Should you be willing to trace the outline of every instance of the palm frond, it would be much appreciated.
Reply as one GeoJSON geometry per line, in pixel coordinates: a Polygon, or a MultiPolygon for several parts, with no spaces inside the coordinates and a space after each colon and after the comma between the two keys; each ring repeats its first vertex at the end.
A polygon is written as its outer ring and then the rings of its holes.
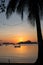
{"type": "MultiPolygon", "coordinates": [[[[13,12],[15,12],[15,9],[17,13],[20,14],[22,19],[23,19],[23,15],[24,11],[27,11],[28,13],[28,19],[30,19],[35,20],[37,13],[39,14],[41,10],[41,15],[43,12],[43,0],[10,0],[9,5],[8,3],[6,14],[8,18],[12,13],[13,12]],[[28,10],[28,11],[25,9],[26,7],[28,10]]],[[[32,20],[32,22],[33,22],[33,21],[32,20]]]]}
{"type": "Polygon", "coordinates": [[[13,13],[11,12],[14,12],[18,3],[19,0],[10,0],[8,5],[7,8],[6,12],[7,18],[13,13]]]}
{"type": "Polygon", "coordinates": [[[21,18],[23,19],[23,13],[25,8],[26,2],[26,0],[20,0],[18,5],[17,8],[17,13],[20,14],[21,14],[21,18]]]}

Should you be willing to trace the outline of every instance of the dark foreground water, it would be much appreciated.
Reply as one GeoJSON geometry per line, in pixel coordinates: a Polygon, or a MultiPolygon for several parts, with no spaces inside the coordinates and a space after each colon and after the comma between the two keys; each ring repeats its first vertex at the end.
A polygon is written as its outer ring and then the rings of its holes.
{"type": "Polygon", "coordinates": [[[4,63],[10,63],[8,62],[13,63],[32,63],[36,62],[36,61],[38,57],[38,44],[25,44],[27,45],[23,44],[25,45],[21,45],[20,49],[18,46],[18,48],[14,48],[16,47],[10,45],[8,46],[0,46],[0,64],[1,62],[4,63]]]}

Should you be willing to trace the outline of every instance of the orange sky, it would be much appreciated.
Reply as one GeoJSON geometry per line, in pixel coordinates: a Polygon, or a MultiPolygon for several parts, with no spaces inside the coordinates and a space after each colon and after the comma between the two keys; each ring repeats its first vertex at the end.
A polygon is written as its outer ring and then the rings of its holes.
{"type": "Polygon", "coordinates": [[[25,34],[16,34],[18,35],[13,35],[5,36],[5,37],[0,35],[2,40],[6,41],[7,42],[11,42],[15,43],[25,41],[29,40],[32,41],[37,41],[37,38],[36,37],[29,34],[23,35],[25,34]]]}

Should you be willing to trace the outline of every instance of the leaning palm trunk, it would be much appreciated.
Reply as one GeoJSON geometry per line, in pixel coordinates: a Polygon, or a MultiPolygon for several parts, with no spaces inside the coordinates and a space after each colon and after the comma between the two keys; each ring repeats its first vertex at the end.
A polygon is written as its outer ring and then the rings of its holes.
{"type": "Polygon", "coordinates": [[[42,38],[41,27],[39,15],[37,12],[36,18],[36,22],[37,32],[38,44],[38,57],[37,61],[38,63],[42,62],[43,52],[42,54],[43,48],[42,38]]]}

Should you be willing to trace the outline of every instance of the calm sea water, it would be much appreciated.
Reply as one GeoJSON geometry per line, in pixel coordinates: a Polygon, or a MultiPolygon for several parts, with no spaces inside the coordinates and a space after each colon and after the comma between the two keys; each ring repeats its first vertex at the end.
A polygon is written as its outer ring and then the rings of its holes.
{"type": "Polygon", "coordinates": [[[26,44],[20,46],[22,47],[19,48],[15,48],[15,47],[10,45],[8,46],[0,46],[0,64],[1,62],[4,63],[2,62],[6,63],[10,63],[8,62],[13,63],[32,63],[36,62],[36,61],[38,57],[38,44],[27,44],[25,45],[26,44]]]}

